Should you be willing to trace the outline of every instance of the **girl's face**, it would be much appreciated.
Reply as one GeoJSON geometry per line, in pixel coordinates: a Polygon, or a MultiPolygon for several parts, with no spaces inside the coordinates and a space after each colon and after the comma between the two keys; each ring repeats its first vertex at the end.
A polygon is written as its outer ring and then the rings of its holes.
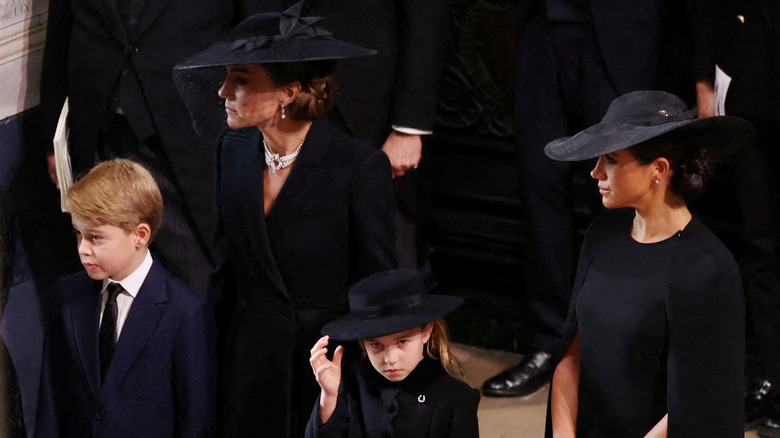
{"type": "Polygon", "coordinates": [[[225,110],[227,114],[227,125],[235,129],[256,126],[262,128],[276,122],[276,117],[280,117],[280,105],[285,97],[287,97],[284,86],[276,86],[264,67],[259,64],[243,64],[226,66],[227,75],[218,93],[220,97],[225,98],[225,110]]]}
{"type": "Polygon", "coordinates": [[[651,191],[651,185],[654,184],[653,175],[654,168],[652,164],[641,165],[628,150],[624,149],[609,154],[600,156],[591,173],[592,178],[598,180],[598,188],[601,195],[603,205],[607,208],[640,207],[649,195],[651,191]]]}
{"type": "Polygon", "coordinates": [[[434,323],[430,322],[423,327],[418,327],[394,334],[363,340],[366,352],[373,367],[382,375],[390,381],[399,382],[406,378],[423,358],[423,351],[425,344],[430,338],[434,323]]]}

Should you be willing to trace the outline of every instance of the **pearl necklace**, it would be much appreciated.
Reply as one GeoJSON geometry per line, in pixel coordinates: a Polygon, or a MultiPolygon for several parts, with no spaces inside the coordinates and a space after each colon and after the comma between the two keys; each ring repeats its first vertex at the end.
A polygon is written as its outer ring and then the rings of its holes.
{"type": "Polygon", "coordinates": [[[264,148],[265,162],[271,173],[274,174],[279,170],[291,165],[296,159],[305,140],[305,136],[297,147],[295,151],[287,155],[281,156],[277,153],[272,153],[268,147],[263,137],[262,142],[264,148]]]}

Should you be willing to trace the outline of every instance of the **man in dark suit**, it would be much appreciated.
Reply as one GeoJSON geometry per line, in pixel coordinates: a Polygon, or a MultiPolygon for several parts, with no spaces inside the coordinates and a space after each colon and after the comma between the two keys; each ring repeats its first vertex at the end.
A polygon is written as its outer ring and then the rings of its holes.
{"type": "MultiPolygon", "coordinates": [[[[672,28],[672,1],[658,0],[629,2],[609,0],[532,0],[521,9],[516,43],[514,88],[515,94],[514,123],[519,152],[520,179],[524,197],[526,237],[525,290],[529,323],[534,333],[532,348],[519,365],[486,381],[483,387],[483,394],[495,396],[521,396],[534,392],[551,379],[554,366],[551,353],[561,348],[561,332],[568,308],[578,247],[572,189],[573,175],[580,174],[585,178],[593,163],[585,162],[584,166],[554,161],[545,156],[543,148],[551,140],[569,135],[597,123],[617,96],[636,90],[673,88],[673,84],[662,85],[660,78],[672,81],[681,75],[662,71],[665,56],[675,56],[677,52],[665,46],[672,28]]],[[[592,209],[598,209],[598,194],[593,187],[592,209]]]]}
{"type": "Polygon", "coordinates": [[[213,309],[180,281],[171,276],[151,254],[147,247],[159,228],[162,212],[162,197],[148,171],[128,160],[112,160],[100,164],[70,189],[67,196],[78,241],[78,249],[85,271],[58,279],[47,299],[50,303],[36,430],[36,436],[43,438],[53,437],[160,438],[213,436],[216,404],[216,330],[213,309]]]}
{"type": "Polygon", "coordinates": [[[41,84],[41,100],[44,122],[42,143],[49,146],[64,99],[69,97],[70,149],[73,171],[76,176],[84,174],[98,161],[115,157],[129,158],[144,165],[152,172],[164,196],[166,221],[154,246],[156,254],[169,270],[201,293],[205,293],[207,277],[212,267],[208,247],[213,220],[211,175],[213,138],[198,138],[193,129],[189,114],[175,88],[171,73],[173,65],[214,41],[228,23],[232,7],[229,0],[115,0],[51,0],[41,84]]]}
{"type": "Polygon", "coordinates": [[[735,188],[740,215],[740,244],[732,249],[742,269],[748,307],[748,321],[751,326],[747,368],[749,385],[745,402],[747,428],[758,425],[758,436],[780,436],[780,320],[776,317],[780,311],[780,221],[780,172],[776,169],[780,158],[780,29],[780,3],[767,0],[694,0],[696,50],[696,86],[700,117],[716,116],[716,87],[723,107],[717,113],[742,117],[753,123],[756,133],[755,145],[730,163],[729,184],[735,188]],[[715,78],[716,66],[732,80],[725,91],[715,78]]]}
{"type": "MultiPolygon", "coordinates": [[[[377,56],[341,61],[337,69],[339,92],[335,107],[329,113],[329,117],[336,126],[356,138],[382,150],[388,155],[393,168],[394,184],[399,211],[397,244],[400,266],[425,270],[427,266],[426,249],[418,243],[416,226],[418,178],[416,170],[422,154],[423,137],[432,133],[440,80],[446,50],[448,17],[447,0],[304,0],[303,15],[323,17],[322,25],[340,39],[378,51],[377,56]]],[[[299,0],[244,0],[237,4],[236,15],[240,17],[260,12],[283,10],[299,0]]]]}

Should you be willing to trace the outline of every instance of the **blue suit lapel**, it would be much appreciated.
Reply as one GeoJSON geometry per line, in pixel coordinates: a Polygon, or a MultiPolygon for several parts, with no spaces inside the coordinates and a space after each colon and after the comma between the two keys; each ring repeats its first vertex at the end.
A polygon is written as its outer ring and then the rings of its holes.
{"type": "Polygon", "coordinates": [[[332,133],[329,125],[324,120],[313,124],[302,147],[301,151],[270,212],[267,221],[267,231],[270,242],[273,243],[275,239],[289,222],[290,218],[295,217],[301,207],[318,186],[321,180],[327,173],[320,165],[331,139],[332,133]]]}
{"type": "Polygon", "coordinates": [[[98,344],[99,319],[100,311],[100,290],[102,285],[101,281],[90,281],[78,295],[79,299],[73,302],[69,307],[70,323],[73,328],[74,336],[82,365],[90,387],[96,398],[101,389],[98,344]]]}
{"type": "Polygon", "coordinates": [[[168,279],[158,261],[155,261],[133,303],[119,337],[114,355],[106,374],[105,386],[120,382],[131,367],[143,349],[152,333],[156,330],[158,322],[165,310],[168,299],[167,292],[167,283],[168,279]]]}

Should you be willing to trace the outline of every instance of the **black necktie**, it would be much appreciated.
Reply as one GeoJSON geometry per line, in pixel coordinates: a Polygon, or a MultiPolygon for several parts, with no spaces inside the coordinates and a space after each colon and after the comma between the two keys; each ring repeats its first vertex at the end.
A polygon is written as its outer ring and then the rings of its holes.
{"type": "Polygon", "coordinates": [[[124,290],[119,283],[111,283],[107,286],[108,298],[103,313],[99,334],[99,352],[100,362],[101,382],[105,379],[106,372],[114,352],[116,339],[116,326],[118,313],[117,296],[124,290]]]}

